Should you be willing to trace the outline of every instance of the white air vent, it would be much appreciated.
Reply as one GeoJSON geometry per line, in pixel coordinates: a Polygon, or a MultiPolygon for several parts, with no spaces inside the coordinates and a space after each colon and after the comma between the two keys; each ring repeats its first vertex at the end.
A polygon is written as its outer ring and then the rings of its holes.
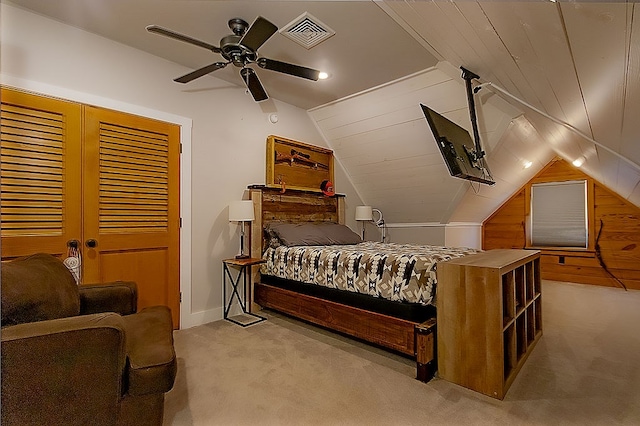
{"type": "Polygon", "coordinates": [[[335,32],[319,20],[307,12],[306,12],[285,26],[281,28],[279,32],[307,49],[310,49],[320,43],[334,35],[335,32]]]}

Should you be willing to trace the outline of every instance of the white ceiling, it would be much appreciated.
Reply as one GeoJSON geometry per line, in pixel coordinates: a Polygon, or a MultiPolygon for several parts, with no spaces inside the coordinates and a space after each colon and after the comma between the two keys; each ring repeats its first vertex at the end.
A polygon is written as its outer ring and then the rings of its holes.
{"type": "Polygon", "coordinates": [[[465,88],[460,82],[459,71],[443,61],[437,66],[400,80],[336,102],[310,110],[310,114],[326,137],[331,141],[336,157],[347,170],[362,199],[383,211],[385,220],[391,223],[419,223],[478,222],[485,218],[555,155],[550,147],[542,141],[519,111],[497,97],[486,96],[478,97],[478,120],[480,135],[496,185],[492,187],[475,183],[471,185],[465,181],[450,177],[419,104],[425,104],[467,129],[471,128],[465,88]],[[467,191],[472,192],[471,203],[460,210],[460,204],[467,191]],[[534,162],[536,166],[526,170],[522,167],[524,160],[534,162]],[[453,217],[457,210],[468,212],[467,216],[453,217]],[[522,143],[522,129],[528,129],[526,142],[522,143]]]}
{"type": "MultiPolygon", "coordinates": [[[[640,6],[633,2],[551,1],[309,1],[67,0],[16,0],[11,3],[195,69],[219,60],[219,56],[200,48],[146,32],[145,25],[158,24],[218,46],[221,37],[230,33],[226,21],[237,16],[250,22],[261,14],[280,28],[307,11],[335,30],[337,34],[309,51],[277,33],[259,49],[262,56],[328,71],[332,78],[318,83],[260,69],[256,71],[271,97],[309,110],[364,201],[382,209],[388,222],[420,222],[481,221],[555,155],[571,160],[584,156],[584,171],[638,206],[640,201],[640,6]],[[476,186],[448,176],[418,105],[424,103],[470,130],[464,87],[458,69],[462,65],[493,85],[484,87],[477,97],[481,133],[496,186],[476,186]],[[533,161],[534,167],[523,169],[522,161],[533,161]],[[558,122],[565,122],[575,129],[570,130],[558,122]]],[[[213,74],[233,84],[242,85],[237,68],[228,67],[213,74]]],[[[184,90],[207,90],[215,81],[206,77],[185,85],[184,90]]]]}
{"type": "MultiPolygon", "coordinates": [[[[239,17],[251,24],[257,16],[263,16],[281,29],[306,11],[335,31],[334,36],[308,50],[279,33],[274,34],[258,51],[261,56],[325,71],[331,74],[331,79],[315,82],[254,67],[269,96],[305,109],[320,105],[435,65],[438,61],[372,1],[302,1],[130,0],[13,0],[6,2],[20,6],[71,25],[150,53],[195,70],[223,59],[220,55],[199,47],[147,32],[144,28],[152,23],[218,46],[221,38],[232,33],[227,24],[230,19],[239,17]]],[[[243,85],[238,67],[228,66],[211,74],[236,85],[243,85]]],[[[184,90],[207,90],[206,80],[184,84],[184,90]]],[[[170,80],[179,76],[166,76],[170,80]]]]}
{"type": "MultiPolygon", "coordinates": [[[[528,140],[538,140],[569,161],[582,157],[585,161],[583,170],[636,205],[640,205],[640,68],[640,5],[632,2],[572,2],[528,1],[521,2],[429,1],[421,2],[392,1],[381,3],[384,9],[439,59],[444,60],[456,67],[464,66],[513,96],[524,101],[525,105],[499,92],[524,114],[524,120],[514,121],[501,149],[508,149],[517,154],[523,152],[518,146],[516,135],[531,134],[528,140]],[[557,124],[558,121],[566,122],[580,133],[557,124]],[[530,123],[535,131],[535,136],[526,128],[530,123]]],[[[470,208],[458,209],[448,220],[469,216],[470,208]]],[[[490,164],[508,169],[503,163],[489,157],[490,164]]],[[[497,177],[508,180],[514,169],[497,177]]],[[[489,87],[489,92],[498,93],[497,89],[489,87]]]]}

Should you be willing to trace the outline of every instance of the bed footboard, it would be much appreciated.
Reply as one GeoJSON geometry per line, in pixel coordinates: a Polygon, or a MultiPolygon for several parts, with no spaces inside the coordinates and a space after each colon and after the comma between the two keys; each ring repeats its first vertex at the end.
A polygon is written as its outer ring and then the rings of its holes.
{"type": "Polygon", "coordinates": [[[423,323],[417,323],[384,315],[299,293],[258,282],[255,285],[254,300],[259,306],[281,312],[314,324],[364,340],[399,352],[416,358],[417,364],[417,378],[426,383],[434,376],[436,369],[435,342],[435,319],[428,320],[423,323]]]}

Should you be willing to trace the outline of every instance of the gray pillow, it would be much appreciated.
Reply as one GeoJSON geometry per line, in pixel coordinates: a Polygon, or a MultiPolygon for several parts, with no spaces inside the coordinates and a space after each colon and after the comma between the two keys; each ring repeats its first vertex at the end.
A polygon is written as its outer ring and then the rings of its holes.
{"type": "Polygon", "coordinates": [[[274,224],[270,226],[270,231],[276,234],[282,243],[287,246],[308,245],[333,245],[356,244],[362,242],[360,236],[344,225],[328,222],[319,222],[317,223],[290,223],[274,224]]]}

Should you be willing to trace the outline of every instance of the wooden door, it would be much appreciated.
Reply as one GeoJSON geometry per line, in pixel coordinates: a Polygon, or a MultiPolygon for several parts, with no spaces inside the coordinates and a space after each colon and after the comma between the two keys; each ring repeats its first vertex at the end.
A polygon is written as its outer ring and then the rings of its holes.
{"type": "Polygon", "coordinates": [[[179,126],[141,117],[2,88],[0,172],[1,185],[0,210],[2,260],[42,252],[65,257],[69,240],[80,240],[83,264],[82,283],[87,284],[119,280],[136,281],[138,286],[138,308],[161,304],[171,307],[174,326],[179,328],[179,126]]]}
{"type": "Polygon", "coordinates": [[[171,308],[175,327],[179,322],[179,126],[115,111],[86,106],[85,111],[85,155],[83,181],[84,237],[84,283],[124,280],[136,280],[139,290],[138,307],[166,305],[171,308]]]}
{"type": "Polygon", "coordinates": [[[0,199],[1,243],[2,260],[42,252],[60,256],[66,255],[66,242],[73,239],[80,240],[82,236],[81,195],[81,105],[74,103],[2,88],[0,93],[1,107],[0,177],[2,192],[0,199]]]}

